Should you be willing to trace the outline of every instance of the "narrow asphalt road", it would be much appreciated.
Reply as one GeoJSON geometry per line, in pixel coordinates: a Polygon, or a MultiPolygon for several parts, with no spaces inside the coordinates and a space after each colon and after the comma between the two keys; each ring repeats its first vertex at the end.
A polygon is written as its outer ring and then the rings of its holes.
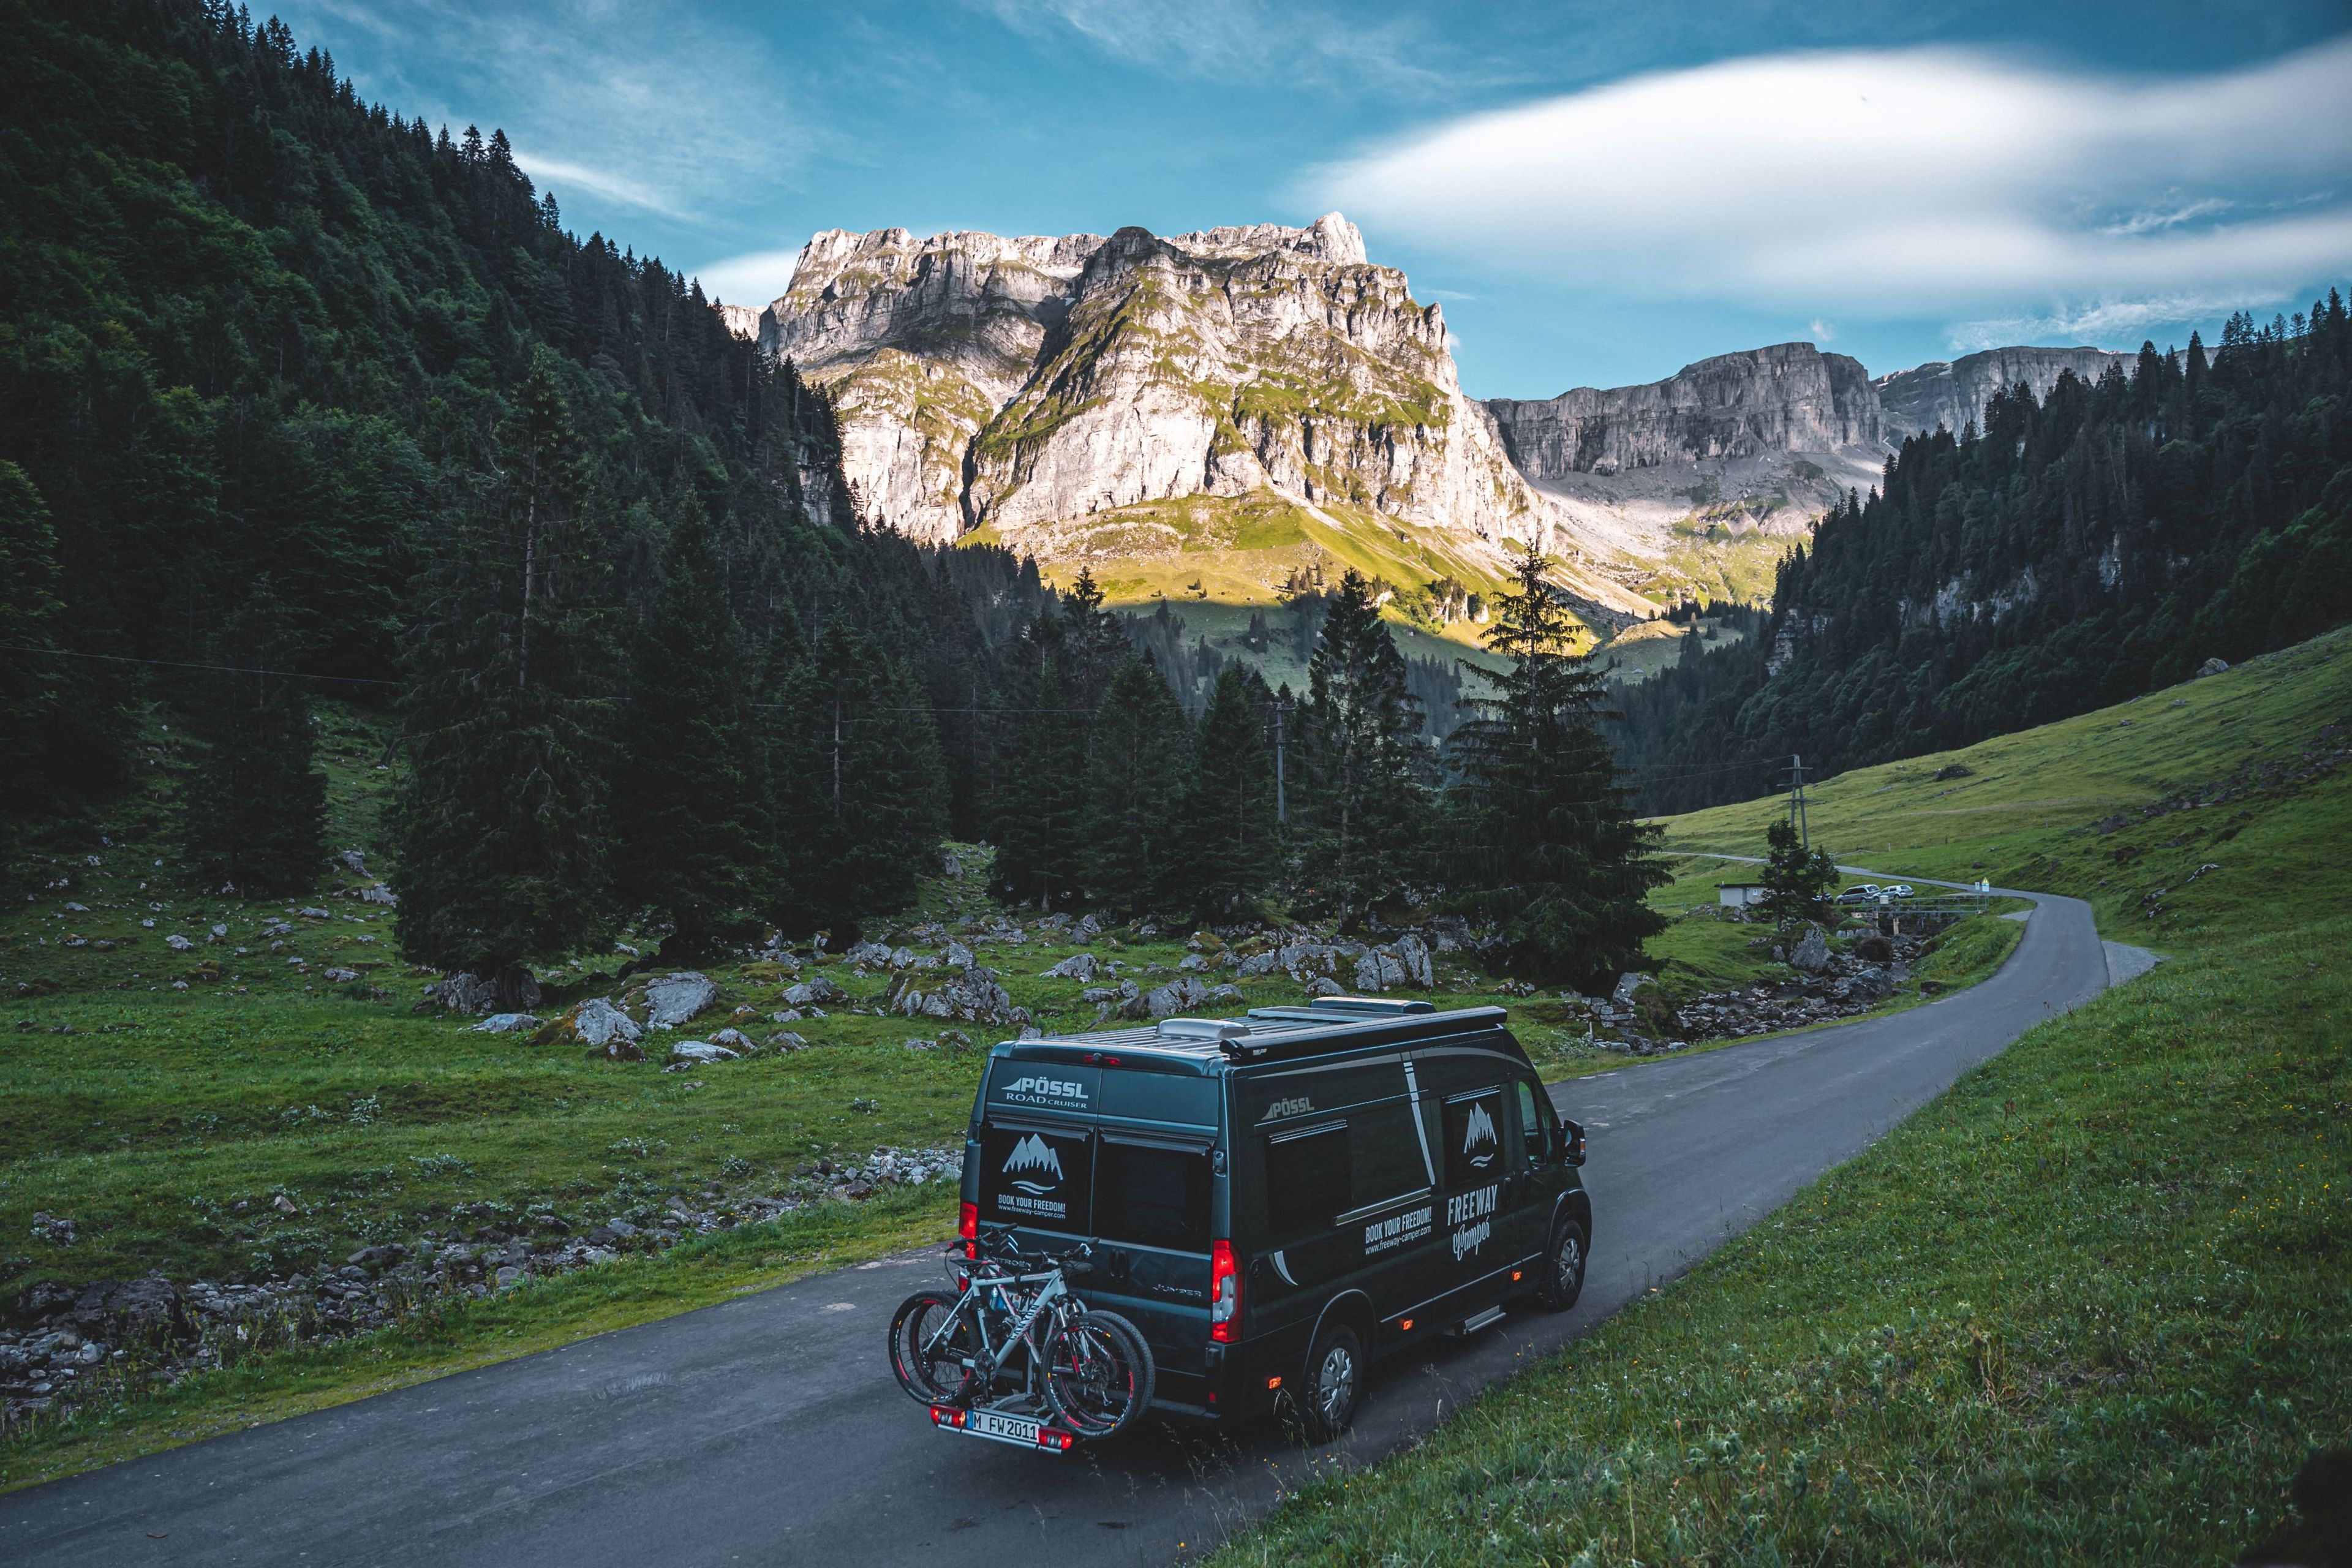
{"type": "Polygon", "coordinates": [[[442,1563],[507,1565],[900,1564],[956,1554],[995,1563],[1161,1563],[1214,1546],[1318,1467],[1370,1462],[1427,1430],[1467,1397],[1600,1321],[1650,1286],[1678,1276],[2033,1026],[2094,997],[2110,983],[2109,960],[2085,903],[2021,893],[2035,901],[2023,941],[1998,975],[1968,991],[1906,1013],[1626,1068],[1556,1086],[1554,1100],[1590,1129],[1594,1258],[1580,1305],[1567,1314],[1515,1313],[1487,1331],[1386,1364],[1357,1430],[1340,1443],[1309,1454],[1261,1429],[1227,1439],[1151,1427],[1101,1449],[1058,1459],[936,1433],[891,1381],[882,1349],[887,1316],[905,1292],[937,1277],[936,1250],[864,1265],[685,1315],[0,1498],[0,1563],[20,1565],[442,1563]]]}

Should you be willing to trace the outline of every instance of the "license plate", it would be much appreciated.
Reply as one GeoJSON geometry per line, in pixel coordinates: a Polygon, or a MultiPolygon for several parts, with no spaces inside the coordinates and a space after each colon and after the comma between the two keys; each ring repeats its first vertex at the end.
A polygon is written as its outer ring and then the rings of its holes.
{"type": "Polygon", "coordinates": [[[1037,1446],[1041,1430],[1040,1422],[983,1410],[975,1410],[969,1414],[964,1429],[971,1435],[1034,1447],[1037,1446]]]}

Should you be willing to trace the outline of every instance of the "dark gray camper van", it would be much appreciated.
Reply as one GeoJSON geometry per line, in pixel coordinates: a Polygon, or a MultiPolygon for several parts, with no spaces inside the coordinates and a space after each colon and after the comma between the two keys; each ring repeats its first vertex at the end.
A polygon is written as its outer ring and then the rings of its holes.
{"type": "Polygon", "coordinates": [[[1353,1417],[1369,1362],[1431,1335],[1484,1326],[1517,1298],[1561,1310],[1579,1295],[1591,1235],[1591,1205],[1576,1170],[1585,1158],[1582,1129],[1560,1122],[1499,1007],[1438,1012],[1423,1002],[1326,997],[1305,1006],[1258,1008],[1241,1020],[1168,1019],[1155,1026],[1003,1043],[994,1047],[971,1122],[963,1173],[961,1228],[968,1242],[1001,1235],[1025,1251],[1057,1254],[1091,1242],[1094,1264],[1080,1294],[1139,1327],[1158,1367],[1154,1407],[1171,1414],[1231,1421],[1288,1401],[1311,1437],[1328,1439],[1353,1417]]]}

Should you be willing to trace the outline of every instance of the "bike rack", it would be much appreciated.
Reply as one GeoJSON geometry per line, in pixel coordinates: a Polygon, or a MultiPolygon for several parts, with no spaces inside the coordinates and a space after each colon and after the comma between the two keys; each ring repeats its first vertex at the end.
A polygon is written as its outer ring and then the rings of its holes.
{"type": "Polygon", "coordinates": [[[1033,1447],[1051,1453],[1068,1453],[1080,1441],[1076,1434],[1052,1425],[1052,1417],[1041,1397],[1024,1393],[966,1407],[934,1405],[929,1408],[934,1426],[1026,1448],[1033,1447]],[[997,1415],[1035,1424],[1038,1432],[1033,1443],[988,1430],[971,1422],[974,1414],[997,1415]]]}

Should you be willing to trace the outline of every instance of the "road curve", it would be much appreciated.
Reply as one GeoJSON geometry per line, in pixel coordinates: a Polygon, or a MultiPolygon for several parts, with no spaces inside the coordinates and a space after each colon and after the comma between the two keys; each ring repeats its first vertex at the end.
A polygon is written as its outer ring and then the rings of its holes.
{"type": "Polygon", "coordinates": [[[489,1564],[899,1564],[953,1552],[996,1563],[1161,1563],[1215,1545],[1318,1466],[1371,1461],[1425,1431],[1465,1399],[1602,1320],[1651,1285],[1675,1278],[1887,1130],[2031,1026],[2087,1001],[2109,984],[2109,962],[2084,902],[2018,892],[2035,904],[2020,945],[1997,975],[1969,990],[1908,1012],[1626,1068],[1555,1086],[1555,1102],[1590,1129],[1594,1259],[1580,1305],[1562,1316],[1519,1312],[1472,1340],[1421,1349],[1384,1368],[1356,1432],[1310,1455],[1260,1429],[1226,1441],[1156,1428],[1058,1460],[936,1433],[893,1384],[881,1352],[887,1315],[907,1290],[938,1277],[935,1250],[875,1262],[552,1351],[226,1436],[0,1498],[0,1563],[33,1565],[414,1563],[489,1564]]]}

